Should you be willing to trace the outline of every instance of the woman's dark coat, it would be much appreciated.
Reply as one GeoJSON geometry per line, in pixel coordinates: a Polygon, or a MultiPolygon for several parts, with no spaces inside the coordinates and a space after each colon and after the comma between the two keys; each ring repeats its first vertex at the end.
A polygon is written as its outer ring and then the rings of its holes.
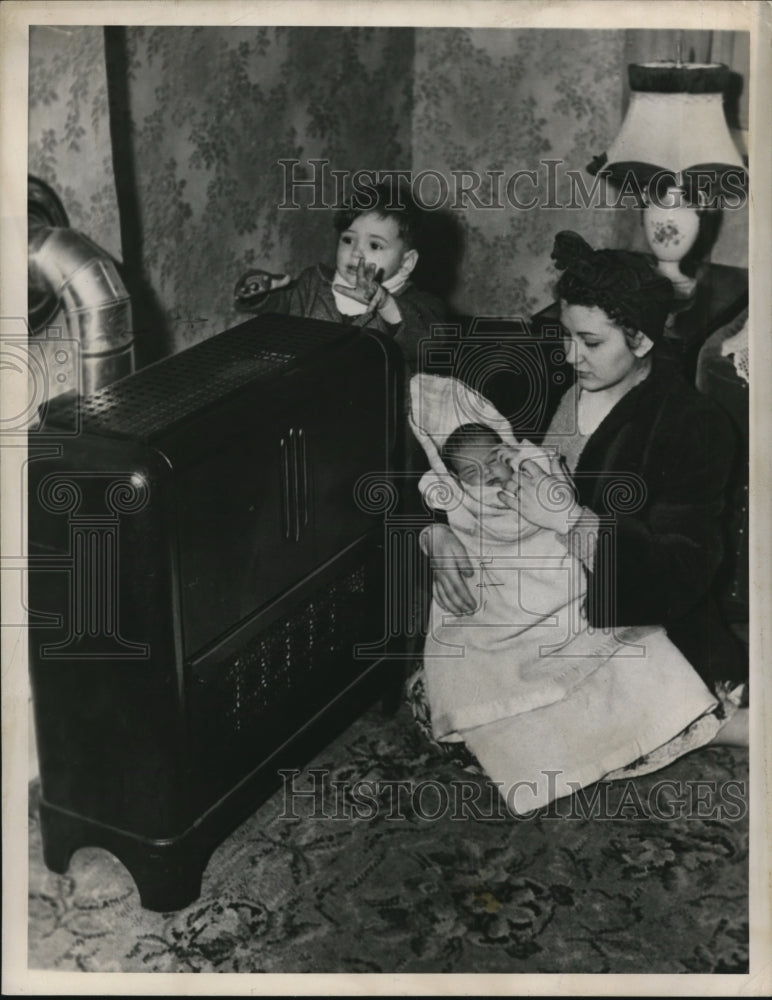
{"type": "Polygon", "coordinates": [[[589,438],[580,457],[574,476],[581,504],[602,517],[593,573],[589,573],[587,607],[590,624],[601,627],[646,624],[665,625],[669,636],[706,681],[744,679],[747,672],[743,650],[723,624],[710,589],[722,557],[723,509],[735,451],[733,428],[713,402],[686,383],[670,361],[656,358],[650,375],[621,400],[589,438]]]}

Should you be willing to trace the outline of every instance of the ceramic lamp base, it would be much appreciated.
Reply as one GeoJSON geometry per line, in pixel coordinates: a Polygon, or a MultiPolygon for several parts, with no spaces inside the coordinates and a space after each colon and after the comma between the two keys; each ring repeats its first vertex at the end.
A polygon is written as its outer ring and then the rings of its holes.
{"type": "Polygon", "coordinates": [[[658,270],[672,282],[677,298],[687,298],[694,294],[697,280],[682,273],[680,264],[695,244],[700,230],[700,219],[696,208],[686,202],[683,190],[677,187],[670,187],[664,197],[648,204],[643,212],[643,225],[649,245],[658,262],[658,270]]]}
{"type": "Polygon", "coordinates": [[[675,296],[680,299],[687,299],[692,297],[695,293],[697,285],[697,278],[688,276],[680,271],[680,261],[668,261],[658,260],[657,264],[659,272],[668,278],[673,286],[675,296]]]}

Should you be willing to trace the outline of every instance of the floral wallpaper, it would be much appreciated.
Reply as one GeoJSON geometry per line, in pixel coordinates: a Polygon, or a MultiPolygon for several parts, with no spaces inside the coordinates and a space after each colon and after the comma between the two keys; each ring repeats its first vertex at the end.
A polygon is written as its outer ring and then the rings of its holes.
{"type": "Polygon", "coordinates": [[[121,254],[120,232],[112,162],[104,52],[103,31],[100,27],[67,26],[63,27],[31,26],[29,47],[28,156],[29,172],[49,184],[62,200],[73,228],[80,230],[118,259],[121,254]]]}
{"type": "MultiPolygon", "coordinates": [[[[464,312],[493,315],[529,312],[549,303],[555,273],[549,264],[553,235],[562,228],[577,228],[595,245],[615,244],[626,221],[616,211],[544,207],[570,202],[570,190],[565,177],[565,169],[583,169],[597,152],[603,150],[621,122],[621,86],[608,85],[626,72],[622,32],[599,31],[418,29],[416,43],[413,170],[503,172],[500,197],[503,208],[467,208],[456,212],[466,234],[466,253],[457,302],[464,312]],[[517,171],[537,171],[534,180],[524,177],[508,192],[507,183],[517,171]],[[537,208],[517,208],[535,200],[537,208]],[[544,167],[540,163],[551,160],[562,163],[544,167]]],[[[483,203],[491,203],[490,182],[478,192],[483,203]]],[[[588,188],[593,179],[583,173],[588,188]]]]}
{"type": "Polygon", "coordinates": [[[318,260],[335,260],[331,211],[279,208],[284,199],[284,174],[279,159],[300,160],[297,176],[310,158],[328,159],[333,170],[410,167],[410,90],[413,30],[249,28],[129,28],[130,91],[145,268],[167,316],[176,350],[221,330],[238,318],[231,310],[232,289],[241,272],[253,265],[293,273],[318,260]]]}
{"type": "MultiPolygon", "coordinates": [[[[614,137],[626,106],[626,63],[662,50],[676,33],[620,31],[398,28],[188,27],[121,28],[127,63],[125,156],[116,156],[119,179],[129,171],[135,195],[122,220],[135,234],[125,272],[144,337],[156,341],[156,356],[184,348],[237,322],[230,300],[236,278],[252,265],[294,273],[313,261],[331,259],[335,245],[330,211],[283,208],[285,175],[279,160],[299,160],[298,177],[312,158],[328,160],[331,170],[412,170],[414,177],[428,171],[420,194],[437,204],[437,183],[447,186],[441,212],[435,212],[438,259],[425,274],[465,314],[527,314],[549,302],[555,274],[549,262],[553,236],[561,228],[576,228],[594,245],[643,245],[636,211],[572,207],[566,170],[576,170],[589,189],[593,179],[582,170],[614,137]],[[453,171],[481,174],[477,197],[494,208],[464,206],[453,171]],[[512,190],[522,204],[535,197],[534,209],[510,205],[507,184],[520,171],[512,190]]],[[[74,225],[119,258],[121,239],[108,116],[104,32],[100,27],[32,27],[30,36],[29,169],[57,189],[74,225]]],[[[726,224],[712,259],[741,264],[747,251],[747,222],[736,213],[726,224]]],[[[711,33],[701,32],[688,42],[698,48],[711,33]]],[[[744,51],[741,38],[731,50],[744,51]]],[[[308,206],[307,191],[297,199],[308,206]]]]}

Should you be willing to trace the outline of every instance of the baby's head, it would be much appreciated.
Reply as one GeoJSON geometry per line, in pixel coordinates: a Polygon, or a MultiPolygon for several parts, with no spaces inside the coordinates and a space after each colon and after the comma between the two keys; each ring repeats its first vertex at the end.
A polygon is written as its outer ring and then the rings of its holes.
{"type": "Polygon", "coordinates": [[[417,242],[422,212],[407,188],[383,184],[363,189],[353,199],[349,207],[343,209],[336,214],[334,225],[339,234],[336,264],[340,276],[353,285],[356,281],[356,271],[361,258],[366,266],[375,265],[377,280],[383,282],[399,275],[406,279],[413,270],[418,260],[417,242]]]}
{"type": "Polygon", "coordinates": [[[509,482],[513,474],[513,469],[504,457],[504,451],[515,451],[505,447],[503,440],[492,428],[482,424],[469,423],[459,426],[450,434],[442,448],[440,456],[446,468],[462,483],[472,486],[481,485],[503,487],[509,482]]]}

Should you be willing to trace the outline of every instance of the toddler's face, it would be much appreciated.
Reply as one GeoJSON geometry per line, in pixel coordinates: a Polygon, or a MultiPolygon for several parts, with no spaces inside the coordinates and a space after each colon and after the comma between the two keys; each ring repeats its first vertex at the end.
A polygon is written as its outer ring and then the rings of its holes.
{"type": "Polygon", "coordinates": [[[346,230],[341,233],[339,238],[336,261],[338,273],[352,285],[356,283],[357,266],[363,258],[366,265],[375,265],[376,274],[381,270],[380,281],[384,281],[394,276],[401,267],[406,251],[405,243],[399,234],[399,227],[396,219],[392,216],[381,216],[375,212],[368,212],[357,217],[346,230]]]}
{"type": "Polygon", "coordinates": [[[510,461],[516,456],[516,449],[499,443],[492,446],[488,443],[470,443],[457,452],[455,463],[455,471],[461,481],[470,486],[483,485],[487,486],[504,487],[513,477],[513,466],[510,461]]]}

